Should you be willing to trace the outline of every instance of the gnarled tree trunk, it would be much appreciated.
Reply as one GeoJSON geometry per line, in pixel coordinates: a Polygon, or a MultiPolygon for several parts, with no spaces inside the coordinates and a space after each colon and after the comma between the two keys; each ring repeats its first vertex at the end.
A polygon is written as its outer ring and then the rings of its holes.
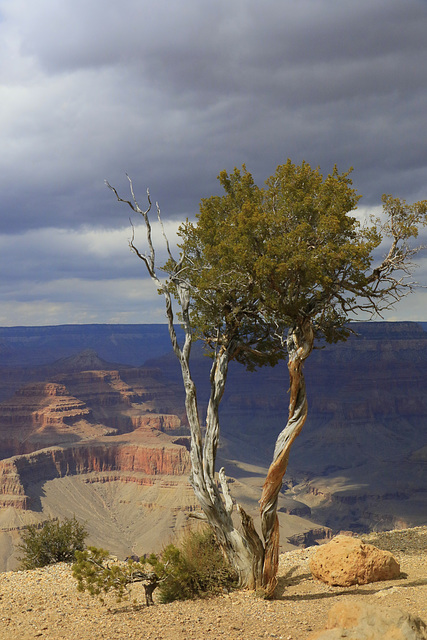
{"type": "MultiPolygon", "coordinates": [[[[218,476],[222,491],[222,496],[215,476],[215,461],[219,435],[219,423],[218,416],[219,406],[224,390],[230,357],[234,349],[233,340],[229,340],[227,346],[221,347],[214,359],[211,374],[211,393],[207,413],[205,437],[203,439],[197,403],[196,387],[192,378],[189,364],[192,340],[192,330],[189,311],[190,305],[190,293],[189,286],[181,272],[181,264],[175,261],[170,252],[167,239],[164,235],[171,265],[170,282],[163,283],[156,274],[155,252],[152,240],[151,224],[148,215],[151,209],[151,199],[147,189],[148,206],[147,210],[142,210],[135,198],[132,182],[129,177],[132,200],[121,199],[116,189],[107,182],[107,186],[113,191],[119,201],[128,204],[133,211],[141,215],[145,222],[148,247],[148,254],[141,253],[135,245],[133,237],[130,242],[130,248],[144,263],[151,278],[164,297],[169,333],[173,349],[180,363],[185,392],[185,404],[191,435],[191,444],[190,453],[192,470],[190,481],[203,513],[199,517],[211,526],[221,547],[238,574],[240,587],[256,588],[261,586],[264,555],[264,546],[256,531],[251,517],[237,504],[236,509],[240,517],[241,532],[234,526],[232,515],[234,507],[228,488],[224,470],[220,471],[218,476]],[[174,325],[174,318],[171,294],[171,282],[179,299],[185,336],[183,346],[179,345],[174,325]]],[[[158,219],[161,224],[160,210],[157,204],[158,219]]]]}
{"type": "Polygon", "coordinates": [[[310,319],[306,318],[300,324],[289,331],[287,342],[288,358],[288,367],[290,378],[290,399],[288,420],[285,428],[279,435],[276,442],[273,459],[263,486],[263,490],[260,504],[262,531],[265,542],[265,552],[263,572],[263,585],[269,595],[273,593],[277,580],[279,541],[279,523],[277,515],[277,508],[278,496],[282,486],[282,480],[287,468],[290,450],[295,439],[299,434],[306,420],[308,409],[304,377],[302,369],[304,361],[311,353],[314,341],[314,334],[310,319]]]}
{"type": "MultiPolygon", "coordinates": [[[[224,469],[220,469],[218,477],[222,491],[221,495],[215,476],[215,462],[219,436],[219,405],[223,395],[228,369],[229,360],[233,347],[230,343],[228,348],[223,347],[216,355],[211,370],[210,380],[211,384],[211,393],[207,411],[205,435],[203,441],[197,411],[195,389],[190,393],[186,393],[186,405],[191,431],[191,448],[192,470],[190,481],[207,522],[212,528],[220,545],[231,564],[237,572],[240,586],[254,589],[262,586],[262,577],[264,553],[264,547],[255,529],[252,518],[237,504],[236,508],[240,518],[241,531],[237,529],[233,523],[232,514],[234,506],[228,488],[224,469]]],[[[188,368],[181,362],[184,379],[190,375],[188,368]]]]}

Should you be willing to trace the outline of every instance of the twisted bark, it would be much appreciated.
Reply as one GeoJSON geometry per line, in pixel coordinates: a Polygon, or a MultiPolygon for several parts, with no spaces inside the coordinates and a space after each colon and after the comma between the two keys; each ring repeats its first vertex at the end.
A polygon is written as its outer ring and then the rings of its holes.
{"type": "Polygon", "coordinates": [[[148,215],[152,207],[150,196],[147,189],[148,206],[146,210],[142,209],[136,200],[131,179],[128,177],[132,200],[121,199],[116,189],[107,182],[107,186],[114,192],[118,201],[128,204],[133,211],[144,218],[148,248],[148,254],[140,252],[134,242],[133,233],[130,243],[130,248],[145,265],[149,275],[164,298],[167,322],[172,347],[180,363],[183,382],[185,390],[185,405],[191,436],[190,454],[192,471],[190,477],[190,482],[203,513],[196,516],[205,521],[211,526],[223,551],[238,574],[240,586],[253,589],[261,586],[264,551],[263,544],[255,529],[252,518],[237,504],[236,509],[240,519],[240,531],[234,525],[232,515],[234,505],[229,492],[224,470],[219,471],[219,479],[222,495],[215,476],[215,467],[216,455],[219,438],[219,407],[224,391],[230,359],[235,348],[234,341],[231,337],[215,356],[210,377],[211,393],[207,411],[205,435],[203,439],[198,407],[196,387],[192,378],[190,367],[190,357],[193,331],[190,319],[190,287],[182,275],[181,262],[175,261],[170,251],[161,220],[160,210],[157,204],[158,219],[161,225],[170,261],[170,282],[164,282],[157,276],[151,226],[148,215]],[[170,283],[175,287],[181,310],[182,320],[185,336],[183,346],[179,345],[174,324],[174,317],[170,283]]]}
{"type": "Polygon", "coordinates": [[[304,361],[311,353],[314,341],[314,334],[310,319],[306,318],[300,324],[289,331],[287,342],[288,358],[288,367],[290,378],[290,399],[288,420],[284,429],[279,435],[276,442],[273,459],[263,486],[263,490],[260,504],[262,531],[265,543],[265,550],[263,572],[263,584],[268,594],[272,595],[277,582],[276,576],[278,567],[279,535],[279,524],[277,514],[277,508],[278,496],[282,486],[282,480],[287,468],[290,450],[295,439],[299,434],[306,420],[308,408],[306,395],[305,382],[302,369],[304,361]]]}
{"type": "Polygon", "coordinates": [[[228,348],[222,348],[216,355],[212,366],[210,379],[211,385],[211,393],[206,415],[206,429],[204,441],[192,441],[192,448],[199,450],[196,458],[202,457],[202,466],[193,466],[190,480],[207,521],[213,529],[223,551],[238,574],[239,585],[246,588],[254,589],[261,586],[264,551],[262,542],[255,529],[252,518],[237,504],[236,509],[240,519],[240,532],[234,525],[232,515],[234,504],[229,491],[224,469],[220,470],[218,476],[222,494],[215,479],[215,464],[219,435],[219,405],[223,395],[227,375],[230,356],[234,348],[231,341],[228,348]]]}

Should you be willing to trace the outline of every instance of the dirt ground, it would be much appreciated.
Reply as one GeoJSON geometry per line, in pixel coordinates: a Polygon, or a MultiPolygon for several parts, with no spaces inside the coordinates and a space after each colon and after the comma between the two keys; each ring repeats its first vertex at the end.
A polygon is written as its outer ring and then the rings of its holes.
{"type": "MultiPolygon", "coordinates": [[[[178,602],[146,608],[144,604],[134,607],[127,603],[117,604],[112,596],[104,606],[87,594],[78,592],[69,566],[61,564],[26,572],[19,571],[0,574],[0,640],[26,640],[36,638],[44,640],[131,640],[202,640],[222,638],[229,640],[258,640],[268,638],[291,640],[305,640],[312,632],[324,628],[328,611],[335,602],[344,599],[374,603],[384,606],[397,607],[420,617],[427,622],[427,526],[367,536],[362,539],[381,548],[391,550],[400,563],[402,574],[399,579],[356,587],[331,587],[312,579],[307,562],[317,547],[285,553],[281,557],[276,599],[268,602],[251,592],[238,591],[205,600],[178,602]]],[[[144,598],[143,592],[135,586],[133,595],[143,604],[144,598]]]]}

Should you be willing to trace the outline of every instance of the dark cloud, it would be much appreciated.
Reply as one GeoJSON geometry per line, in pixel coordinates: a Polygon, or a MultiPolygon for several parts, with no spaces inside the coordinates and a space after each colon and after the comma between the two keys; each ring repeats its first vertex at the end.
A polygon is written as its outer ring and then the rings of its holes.
{"type": "Polygon", "coordinates": [[[0,232],[10,239],[2,270],[15,283],[38,277],[42,283],[56,278],[101,279],[134,277],[131,266],[117,255],[95,255],[83,240],[86,230],[122,229],[126,224],[130,210],[119,206],[102,182],[107,178],[125,194],[129,192],[125,171],[133,177],[139,198],[144,201],[146,186],[160,203],[165,219],[180,220],[197,212],[200,199],[218,191],[217,174],[245,162],[260,184],[289,156],[295,163],[304,159],[328,173],[336,162],[341,171],[354,166],[353,179],[366,207],[378,205],[382,193],[392,193],[411,200],[426,198],[427,140],[425,133],[427,106],[427,2],[423,0],[323,0],[209,1],[125,0],[107,5],[103,0],[37,0],[0,0],[0,115],[2,124],[0,164],[0,232]],[[71,230],[63,243],[46,245],[46,233],[51,229],[71,230]],[[20,256],[19,235],[25,238],[25,257],[20,256]],[[80,237],[80,250],[73,242],[80,237]]]}

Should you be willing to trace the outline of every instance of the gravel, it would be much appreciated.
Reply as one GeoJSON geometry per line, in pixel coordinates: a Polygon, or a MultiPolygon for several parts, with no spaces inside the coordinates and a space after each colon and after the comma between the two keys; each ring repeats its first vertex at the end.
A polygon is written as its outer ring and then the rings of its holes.
{"type": "Polygon", "coordinates": [[[207,638],[233,640],[254,640],[270,638],[289,640],[305,640],[311,632],[323,628],[330,608],[338,599],[350,598],[402,608],[427,621],[427,526],[418,528],[362,536],[365,541],[392,552],[401,564],[402,576],[397,580],[347,588],[331,587],[314,580],[309,571],[308,562],[316,547],[281,554],[277,598],[272,601],[266,601],[252,592],[240,591],[205,600],[178,602],[146,608],[142,586],[135,585],[132,596],[140,604],[116,603],[114,597],[107,596],[105,605],[85,593],[79,593],[69,565],[59,564],[35,570],[0,573],[0,640],[23,640],[38,638],[45,640],[114,640],[207,640],[207,638]]]}

